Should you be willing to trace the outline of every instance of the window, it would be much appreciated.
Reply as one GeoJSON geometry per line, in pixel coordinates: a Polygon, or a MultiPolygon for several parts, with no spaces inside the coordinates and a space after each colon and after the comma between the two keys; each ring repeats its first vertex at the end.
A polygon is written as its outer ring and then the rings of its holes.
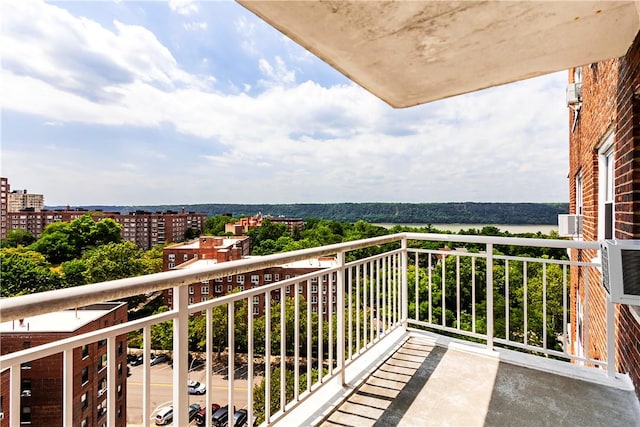
{"type": "Polygon", "coordinates": [[[189,304],[194,304],[194,297],[189,297],[189,304]]]}
{"type": "Polygon", "coordinates": [[[98,362],[97,367],[98,372],[99,372],[107,366],[107,355],[105,354],[103,354],[98,362]]]}
{"type": "Polygon", "coordinates": [[[237,278],[236,279],[237,283],[244,283],[245,276],[243,275],[239,275],[235,277],[237,278]]]}
{"type": "Polygon", "coordinates": [[[315,304],[317,303],[317,297],[316,295],[312,295],[311,300],[312,303],[315,304]]]}
{"type": "Polygon", "coordinates": [[[243,285],[240,285],[237,287],[239,291],[244,291],[244,289],[245,289],[243,285]]]}
{"type": "Polygon", "coordinates": [[[189,286],[189,294],[192,295],[194,294],[194,290],[193,286],[189,286]]]}
{"type": "Polygon", "coordinates": [[[223,280],[223,279],[221,276],[220,278],[216,278],[215,281],[216,282],[222,282],[223,280]]]}
{"type": "Polygon", "coordinates": [[[170,262],[174,262],[175,260],[175,254],[171,253],[172,254],[168,254],[168,261],[170,262]]]}
{"type": "Polygon", "coordinates": [[[209,280],[202,280],[201,283],[205,285],[208,285],[209,284],[209,280]]]}
{"type": "Polygon", "coordinates": [[[286,288],[286,293],[289,294],[290,292],[290,290],[291,286],[289,285],[287,285],[286,288]]]}
{"type": "Polygon", "coordinates": [[[118,376],[121,376],[123,372],[123,368],[122,363],[119,363],[118,366],[117,370],[118,376]]]}
{"type": "Polygon", "coordinates": [[[88,368],[86,367],[84,367],[81,372],[81,381],[82,385],[86,385],[88,382],[88,368]]]}
{"type": "Polygon", "coordinates": [[[259,275],[251,275],[251,282],[254,283],[259,283],[259,275]]]}
{"type": "Polygon", "coordinates": [[[227,287],[227,291],[229,292],[232,291],[233,288],[232,285],[228,285],[227,287]]]}
{"type": "Polygon", "coordinates": [[[276,273],[275,275],[274,273],[274,279],[275,281],[279,281],[280,279],[280,274],[276,273]]]}
{"type": "Polygon", "coordinates": [[[322,290],[326,295],[327,290],[327,286],[325,285],[324,284],[322,290]]]}
{"type": "Polygon", "coordinates": [[[209,294],[209,286],[202,286],[201,289],[201,294],[209,294]]]}
{"type": "Polygon", "coordinates": [[[121,340],[118,344],[118,355],[122,355],[123,351],[123,343],[121,340]]]}
{"type": "Polygon", "coordinates": [[[286,274],[285,277],[285,279],[289,279],[292,277],[288,274],[286,274]]]}
{"type": "Polygon", "coordinates": [[[103,401],[97,405],[97,417],[99,418],[106,413],[106,401],[103,401]]]}
{"type": "Polygon", "coordinates": [[[188,254],[184,254],[183,256],[183,260],[186,261],[188,260],[188,254]]]}
{"type": "Polygon", "coordinates": [[[83,419],[81,423],[81,427],[87,427],[88,425],[88,419],[86,418],[84,419],[83,419]]]}
{"type": "Polygon", "coordinates": [[[311,279],[311,283],[318,283],[318,277],[314,277],[311,279]]]}
{"type": "Polygon", "coordinates": [[[317,285],[312,285],[311,288],[311,292],[313,293],[317,293],[318,289],[317,285]]]}
{"type": "Polygon", "coordinates": [[[82,409],[86,409],[88,406],[88,393],[86,392],[81,395],[81,399],[82,409]]]}
{"type": "Polygon", "coordinates": [[[30,406],[23,406],[21,412],[20,423],[23,424],[31,424],[31,410],[30,406]]]}
{"type": "Polygon", "coordinates": [[[99,398],[101,396],[106,392],[107,386],[107,382],[106,378],[102,378],[104,379],[101,379],[98,385],[98,390],[97,394],[99,398]]]}
{"type": "Polygon", "coordinates": [[[117,393],[119,397],[121,397],[123,393],[122,392],[122,386],[120,383],[117,388],[117,393]]]}
{"type": "Polygon", "coordinates": [[[312,313],[317,313],[317,306],[312,306],[312,313]]]}
{"type": "Polygon", "coordinates": [[[255,304],[259,304],[260,301],[259,296],[254,296],[253,299],[253,303],[255,304]]]}
{"type": "Polygon", "coordinates": [[[253,309],[253,313],[254,315],[258,315],[259,313],[259,308],[258,306],[254,306],[253,309]]]}
{"type": "Polygon", "coordinates": [[[30,397],[31,395],[32,390],[31,383],[31,379],[27,378],[22,378],[21,381],[21,396],[24,397],[30,397]]]}
{"type": "Polygon", "coordinates": [[[218,293],[222,293],[223,291],[223,286],[221,285],[216,285],[215,288],[215,292],[218,293]]]}
{"type": "Polygon", "coordinates": [[[175,267],[175,263],[168,263],[168,268],[170,268],[170,269],[175,267]]]}
{"type": "Polygon", "coordinates": [[[325,303],[326,303],[326,295],[323,295],[322,298],[322,302],[325,303]]]}
{"type": "Polygon", "coordinates": [[[303,285],[299,285],[298,287],[298,291],[301,295],[303,292],[303,285]]]}
{"type": "Polygon", "coordinates": [[[265,282],[271,282],[272,280],[272,274],[265,274],[264,277],[265,282]]]}
{"type": "Polygon", "coordinates": [[[172,295],[172,293],[173,289],[169,288],[171,289],[168,289],[168,295],[172,295]]]}
{"type": "Polygon", "coordinates": [[[227,278],[228,283],[229,282],[232,282],[232,277],[230,274],[227,278]]]}
{"type": "Polygon", "coordinates": [[[206,296],[202,296],[201,298],[201,302],[207,301],[208,299],[208,297],[206,296]]]}
{"type": "Polygon", "coordinates": [[[98,348],[101,348],[106,345],[106,339],[98,341],[98,348]]]}
{"type": "Polygon", "coordinates": [[[612,133],[599,150],[599,160],[598,213],[598,239],[611,239],[615,238],[615,207],[614,192],[615,188],[614,177],[614,134],[612,133]]]}

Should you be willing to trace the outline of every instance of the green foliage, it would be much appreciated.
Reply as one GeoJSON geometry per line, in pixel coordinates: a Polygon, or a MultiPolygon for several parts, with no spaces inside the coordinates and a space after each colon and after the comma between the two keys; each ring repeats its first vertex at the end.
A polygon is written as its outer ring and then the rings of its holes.
{"type": "MultiPolygon", "coordinates": [[[[184,207],[188,210],[207,214],[207,216],[217,216],[232,212],[239,217],[241,213],[252,212],[262,212],[277,216],[305,218],[320,218],[337,221],[354,222],[361,220],[373,223],[415,223],[419,224],[452,223],[503,224],[557,224],[557,215],[569,212],[567,203],[528,203],[453,202],[449,203],[346,203],[304,204],[211,204],[140,206],[130,209],[161,210],[178,210],[184,207]]],[[[101,206],[107,210],[120,209],[116,207],[101,206]]]]}
{"type": "Polygon", "coordinates": [[[143,259],[143,250],[139,249],[133,242],[124,242],[122,243],[110,243],[100,246],[89,251],[85,254],[84,261],[86,268],[84,275],[87,283],[94,283],[130,277],[137,276],[147,273],[147,266],[143,259]]]}
{"type": "Polygon", "coordinates": [[[40,292],[56,289],[62,286],[62,279],[58,274],[51,270],[50,265],[40,253],[20,247],[18,248],[6,248],[0,249],[0,275],[2,279],[2,286],[0,286],[0,297],[7,297],[40,292]]]}
{"type": "Polygon", "coordinates": [[[31,244],[36,241],[35,237],[28,231],[24,229],[13,229],[7,232],[7,236],[5,240],[1,242],[1,247],[10,247],[27,246],[31,244]]]}
{"type": "Polygon", "coordinates": [[[86,249],[108,243],[121,241],[121,226],[112,219],[108,218],[95,222],[88,213],[68,223],[64,222],[52,223],[45,228],[39,240],[32,244],[30,248],[43,254],[51,264],[57,264],[80,257],[86,249]]]}
{"type": "Polygon", "coordinates": [[[225,225],[229,223],[233,223],[237,220],[229,216],[221,215],[216,215],[207,218],[204,225],[203,230],[203,235],[209,235],[218,236],[225,235],[225,225]]]}
{"type": "Polygon", "coordinates": [[[87,265],[83,259],[72,259],[74,260],[67,261],[61,264],[61,269],[65,281],[68,286],[76,286],[83,285],[87,283],[86,276],[87,265]]]}

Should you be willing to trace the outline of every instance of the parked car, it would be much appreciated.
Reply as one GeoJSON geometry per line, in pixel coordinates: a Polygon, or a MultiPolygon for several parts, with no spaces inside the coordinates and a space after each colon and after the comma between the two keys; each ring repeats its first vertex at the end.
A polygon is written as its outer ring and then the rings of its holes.
{"type": "Polygon", "coordinates": [[[189,405],[189,413],[188,411],[189,417],[189,422],[193,421],[199,411],[202,409],[200,405],[196,403],[189,405]]]}
{"type": "Polygon", "coordinates": [[[134,356],[128,363],[132,366],[137,366],[142,364],[144,359],[142,354],[137,356],[134,356]]]}
{"type": "MultiPolygon", "coordinates": [[[[244,427],[247,423],[248,412],[244,409],[240,409],[240,410],[234,412],[234,426],[237,427],[244,427]]],[[[231,427],[228,421],[223,425],[231,427]]]]}
{"type": "Polygon", "coordinates": [[[156,364],[164,363],[169,361],[169,357],[165,354],[157,354],[159,355],[152,356],[150,363],[151,366],[158,365],[156,364]]]}
{"type": "MultiPolygon", "coordinates": [[[[221,407],[214,412],[212,414],[212,425],[218,427],[224,427],[226,424],[228,417],[228,405],[221,407]]],[[[235,411],[235,406],[234,408],[234,413],[235,411]]]]}
{"type": "MultiPolygon", "coordinates": [[[[195,416],[195,421],[197,426],[205,426],[206,424],[206,416],[207,410],[206,408],[202,408],[195,416]]],[[[213,413],[220,408],[220,405],[213,403],[211,409],[211,413],[213,413]]]]}
{"type": "Polygon", "coordinates": [[[158,425],[165,425],[170,423],[173,419],[173,407],[171,406],[167,406],[159,409],[155,417],[155,424],[158,425]]]}
{"type": "Polygon", "coordinates": [[[197,381],[189,381],[188,384],[188,393],[191,394],[197,395],[201,395],[206,393],[206,388],[205,384],[203,384],[197,381]]]}

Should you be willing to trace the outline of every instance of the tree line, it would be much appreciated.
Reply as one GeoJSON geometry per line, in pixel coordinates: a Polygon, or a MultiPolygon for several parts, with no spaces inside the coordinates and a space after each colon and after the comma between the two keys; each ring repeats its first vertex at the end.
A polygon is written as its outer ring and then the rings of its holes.
{"type": "Polygon", "coordinates": [[[191,211],[204,213],[208,216],[225,215],[237,217],[252,216],[260,212],[266,215],[305,218],[318,218],[346,222],[354,222],[362,220],[372,223],[446,224],[450,223],[483,224],[557,224],[557,215],[569,212],[568,203],[500,203],[478,202],[450,202],[448,203],[336,203],[278,204],[207,204],[140,206],[86,206],[84,208],[128,212],[140,209],[152,211],[179,210],[183,208],[191,211]]]}

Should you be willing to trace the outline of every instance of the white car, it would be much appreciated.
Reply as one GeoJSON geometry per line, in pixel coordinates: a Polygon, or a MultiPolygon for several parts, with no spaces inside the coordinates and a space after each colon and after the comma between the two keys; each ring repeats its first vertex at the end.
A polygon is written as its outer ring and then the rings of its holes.
{"type": "Polygon", "coordinates": [[[201,395],[206,393],[206,388],[205,384],[203,384],[197,381],[189,381],[188,384],[188,393],[190,394],[201,395]]]}

